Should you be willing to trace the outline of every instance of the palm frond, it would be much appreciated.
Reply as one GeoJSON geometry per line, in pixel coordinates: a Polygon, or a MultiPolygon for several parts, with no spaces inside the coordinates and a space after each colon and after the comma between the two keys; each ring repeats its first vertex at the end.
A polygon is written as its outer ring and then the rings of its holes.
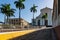
{"type": "Polygon", "coordinates": [[[31,13],[33,11],[33,7],[31,7],[30,9],[31,13]]]}
{"type": "Polygon", "coordinates": [[[19,2],[24,2],[26,0],[19,0],[19,2]]]}
{"type": "Polygon", "coordinates": [[[47,13],[46,13],[41,17],[44,18],[46,19],[47,17],[47,13]]]}
{"type": "Polygon", "coordinates": [[[15,11],[15,9],[11,9],[10,6],[10,4],[2,4],[1,6],[3,7],[0,8],[1,12],[2,13],[9,17],[14,15],[15,11]]]}
{"type": "Polygon", "coordinates": [[[16,8],[24,9],[25,7],[23,3],[25,0],[17,0],[19,1],[15,1],[14,3],[16,6],[16,8]]]}
{"type": "Polygon", "coordinates": [[[9,9],[10,9],[10,4],[6,4],[6,8],[9,9]]]}
{"type": "Polygon", "coordinates": [[[36,10],[37,5],[36,7],[34,3],[33,5],[34,6],[30,8],[30,11],[34,13],[37,12],[37,8],[36,10]]]}
{"type": "Polygon", "coordinates": [[[23,3],[21,5],[21,9],[24,9],[25,7],[23,3]]]}
{"type": "Polygon", "coordinates": [[[14,4],[17,4],[18,2],[19,1],[15,1],[14,4]]]}
{"type": "Polygon", "coordinates": [[[5,4],[1,4],[1,7],[5,8],[3,7],[7,6],[5,4]]]}
{"type": "Polygon", "coordinates": [[[26,0],[21,0],[24,2],[26,0]]]}

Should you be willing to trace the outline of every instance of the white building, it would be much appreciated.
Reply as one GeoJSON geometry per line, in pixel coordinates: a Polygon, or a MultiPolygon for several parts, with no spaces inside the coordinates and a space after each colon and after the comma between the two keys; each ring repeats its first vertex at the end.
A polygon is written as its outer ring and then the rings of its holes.
{"type": "Polygon", "coordinates": [[[39,16],[37,17],[36,17],[35,21],[35,25],[39,25],[37,26],[43,25],[52,26],[52,14],[53,10],[47,7],[44,8],[40,10],[41,12],[39,16]],[[46,12],[47,16],[46,20],[43,18],[42,17],[46,12]]]}

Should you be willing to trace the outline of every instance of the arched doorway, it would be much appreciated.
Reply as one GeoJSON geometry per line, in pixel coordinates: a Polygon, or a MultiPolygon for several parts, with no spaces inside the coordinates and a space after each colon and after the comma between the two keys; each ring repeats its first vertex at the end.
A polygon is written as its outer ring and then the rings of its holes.
{"type": "Polygon", "coordinates": [[[40,26],[40,20],[38,20],[38,26],[40,26]]]}
{"type": "Polygon", "coordinates": [[[47,27],[48,23],[48,20],[45,20],[45,24],[47,27]]]}

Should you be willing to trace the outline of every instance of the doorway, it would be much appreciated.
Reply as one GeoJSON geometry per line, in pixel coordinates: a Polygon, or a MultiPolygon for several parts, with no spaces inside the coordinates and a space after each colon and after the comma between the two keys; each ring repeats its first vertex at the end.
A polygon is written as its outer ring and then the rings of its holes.
{"type": "Polygon", "coordinates": [[[47,27],[48,23],[48,20],[45,20],[45,24],[47,27]]]}
{"type": "Polygon", "coordinates": [[[38,20],[38,26],[40,26],[40,20],[38,20]]]}

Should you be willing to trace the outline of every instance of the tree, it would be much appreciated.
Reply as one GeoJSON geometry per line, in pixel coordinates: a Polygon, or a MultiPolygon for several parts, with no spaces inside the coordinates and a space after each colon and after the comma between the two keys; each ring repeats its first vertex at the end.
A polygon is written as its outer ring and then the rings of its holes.
{"type": "Polygon", "coordinates": [[[8,18],[12,16],[14,16],[15,11],[14,13],[15,9],[9,9],[6,14],[7,18],[7,22],[8,22],[8,18]]]}
{"type": "Polygon", "coordinates": [[[3,15],[4,13],[4,25],[5,23],[6,17],[5,12],[6,14],[6,4],[1,4],[0,11],[3,15]]]}
{"type": "MultiPolygon", "coordinates": [[[[0,8],[1,9],[1,13],[3,13],[6,17],[7,15],[7,19],[8,21],[8,17],[13,16],[14,16],[14,12],[15,14],[14,10],[16,9],[11,9],[10,6],[10,4],[2,4],[0,8]]],[[[6,21],[5,18],[4,20],[6,21]]]]}
{"type": "Polygon", "coordinates": [[[25,8],[24,3],[22,3],[26,0],[17,0],[19,1],[15,1],[14,3],[17,9],[18,7],[19,11],[19,22],[20,20],[19,24],[21,25],[21,19],[20,21],[21,17],[21,10],[25,8]]]}
{"type": "Polygon", "coordinates": [[[34,3],[33,5],[34,6],[30,8],[30,11],[33,12],[33,26],[34,24],[34,15],[36,11],[37,13],[37,8],[36,10],[37,5],[36,7],[34,3]]]}
{"type": "Polygon", "coordinates": [[[44,19],[47,20],[47,14],[46,12],[43,16],[44,19]]]}
{"type": "MultiPolygon", "coordinates": [[[[45,19],[46,22],[47,18],[47,13],[45,13],[42,17],[42,19],[45,19]]],[[[43,22],[42,20],[42,25],[43,23],[43,22]]]]}

